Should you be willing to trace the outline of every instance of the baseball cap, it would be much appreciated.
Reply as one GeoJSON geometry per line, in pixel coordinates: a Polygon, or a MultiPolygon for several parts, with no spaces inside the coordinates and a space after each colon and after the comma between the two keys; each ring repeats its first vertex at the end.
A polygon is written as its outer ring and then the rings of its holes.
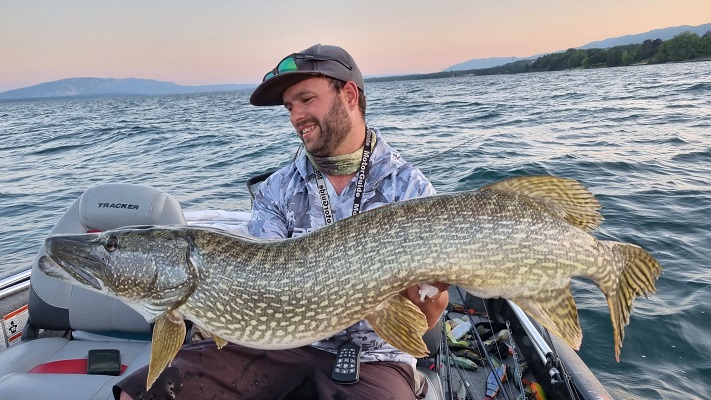
{"type": "Polygon", "coordinates": [[[359,89],[364,90],[364,82],[362,74],[350,54],[342,48],[337,46],[316,44],[298,53],[294,53],[281,60],[276,67],[265,75],[261,84],[255,89],[250,98],[250,103],[257,106],[283,105],[282,95],[286,89],[299,82],[315,76],[326,76],[344,81],[354,81],[359,89]]]}

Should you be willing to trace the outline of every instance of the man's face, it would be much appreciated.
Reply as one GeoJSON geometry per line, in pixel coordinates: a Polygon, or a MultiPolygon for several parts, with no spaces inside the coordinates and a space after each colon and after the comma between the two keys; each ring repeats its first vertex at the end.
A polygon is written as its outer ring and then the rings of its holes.
{"type": "Polygon", "coordinates": [[[335,93],[326,79],[321,77],[315,77],[300,82],[288,88],[283,95],[284,105],[290,113],[291,122],[306,148],[312,155],[322,157],[340,155],[339,151],[352,128],[352,122],[340,93],[335,93]]]}

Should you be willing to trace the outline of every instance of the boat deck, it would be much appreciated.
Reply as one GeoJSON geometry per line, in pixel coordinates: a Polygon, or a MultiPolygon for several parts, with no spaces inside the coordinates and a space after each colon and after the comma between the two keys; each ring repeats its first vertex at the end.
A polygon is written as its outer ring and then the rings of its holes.
{"type": "MultiPolygon", "coordinates": [[[[491,367],[484,358],[476,363],[476,369],[472,370],[471,367],[464,367],[458,362],[447,363],[446,360],[455,355],[455,352],[460,351],[460,346],[449,344],[447,338],[444,334],[441,349],[442,357],[439,367],[446,399],[482,399],[487,395],[487,381],[495,382],[491,367]]],[[[499,357],[490,354],[491,361],[496,365],[500,362],[506,365],[504,378],[496,397],[500,399],[508,399],[531,398],[525,396],[521,397],[524,393],[519,385],[522,381],[516,378],[517,371],[521,372],[521,377],[529,382],[533,382],[536,380],[533,374],[527,367],[526,361],[521,353],[516,351],[517,347],[512,337],[498,341],[506,346],[500,346],[507,351],[499,357]],[[515,368],[518,363],[519,369],[515,368]]],[[[500,332],[493,328],[491,321],[485,317],[487,313],[485,301],[467,295],[465,300],[461,298],[456,288],[451,288],[449,292],[450,296],[450,303],[462,305],[467,309],[473,310],[477,314],[472,314],[470,319],[465,313],[454,311],[447,311],[446,319],[471,320],[475,326],[482,323],[482,330],[488,326],[486,334],[480,336],[483,342],[487,343],[500,332]],[[490,331],[494,335],[487,335],[490,331]]],[[[476,339],[471,332],[461,338],[475,349],[479,347],[476,339]]]]}

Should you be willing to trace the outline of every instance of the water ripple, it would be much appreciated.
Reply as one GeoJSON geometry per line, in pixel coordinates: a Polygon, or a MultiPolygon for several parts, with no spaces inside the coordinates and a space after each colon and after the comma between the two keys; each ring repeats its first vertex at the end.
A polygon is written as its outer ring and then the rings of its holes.
{"type": "MultiPolygon", "coordinates": [[[[631,242],[647,248],[665,268],[654,295],[636,302],[619,364],[614,362],[609,314],[603,294],[588,282],[575,280],[573,287],[585,336],[580,355],[615,397],[630,399],[695,398],[711,392],[711,335],[711,267],[711,233],[707,225],[711,218],[711,101],[707,62],[665,65],[415,81],[368,83],[368,123],[382,130],[387,140],[431,179],[439,192],[474,189],[511,176],[557,175],[580,180],[599,198],[605,221],[595,234],[599,239],[631,242]]],[[[26,267],[58,217],[89,186],[105,182],[141,183],[159,187],[174,195],[186,209],[214,208],[246,210],[251,205],[245,183],[248,177],[288,163],[299,143],[283,107],[251,107],[245,92],[153,97],[135,97],[0,103],[0,251],[3,256],[0,276],[26,267]]]]}

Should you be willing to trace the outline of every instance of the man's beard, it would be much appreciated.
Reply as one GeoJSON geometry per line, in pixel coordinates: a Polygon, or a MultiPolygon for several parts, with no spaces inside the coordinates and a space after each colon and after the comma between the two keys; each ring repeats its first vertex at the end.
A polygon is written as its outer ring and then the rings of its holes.
{"type": "Polygon", "coordinates": [[[325,157],[334,156],[336,150],[348,136],[353,126],[345,107],[337,96],[333,100],[331,107],[323,119],[323,121],[319,121],[313,118],[313,122],[317,124],[320,129],[319,135],[314,142],[309,145],[305,142],[304,143],[308,152],[314,156],[321,157],[325,157]]]}

